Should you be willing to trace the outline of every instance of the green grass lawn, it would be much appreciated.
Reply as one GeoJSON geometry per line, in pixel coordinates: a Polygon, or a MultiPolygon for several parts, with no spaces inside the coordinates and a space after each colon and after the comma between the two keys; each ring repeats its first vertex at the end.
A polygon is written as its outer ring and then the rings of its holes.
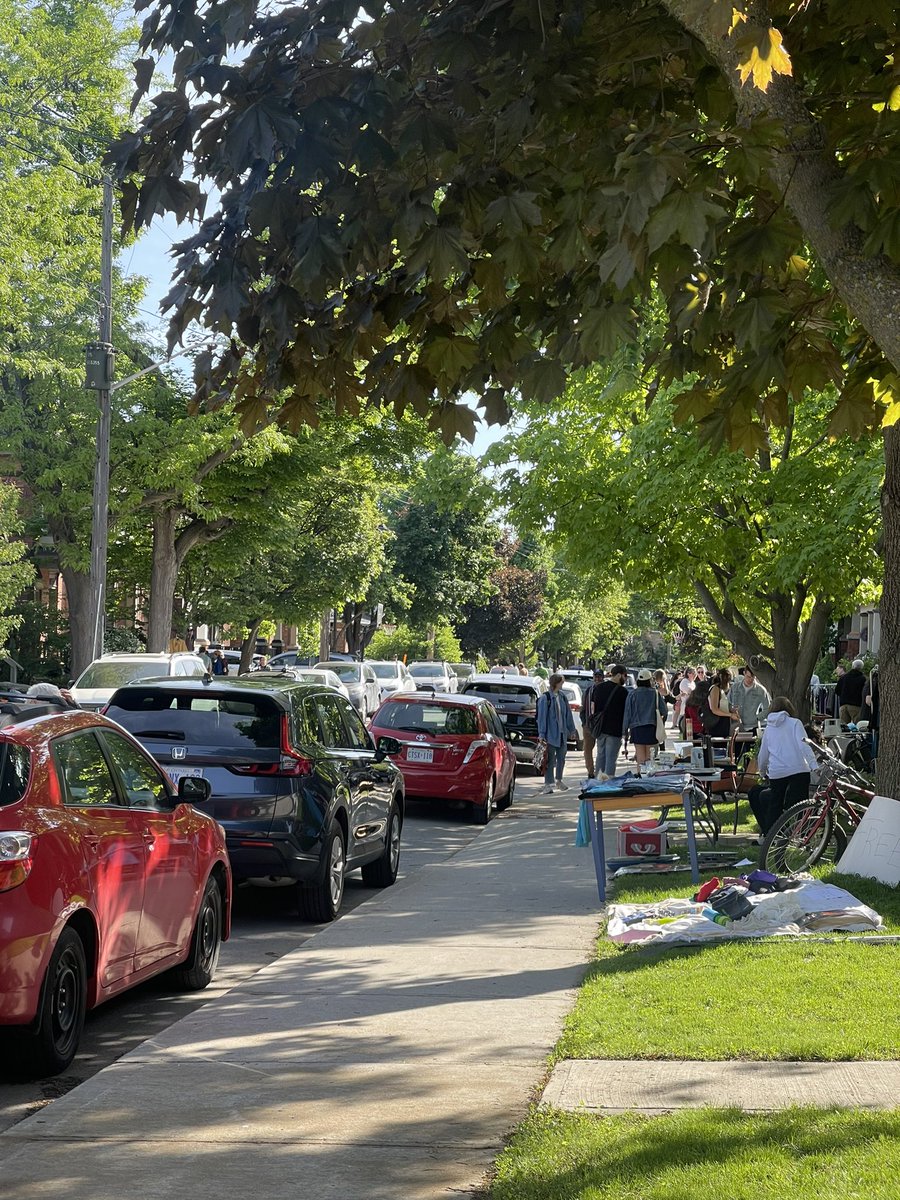
{"type": "MultiPolygon", "coordinates": [[[[591,967],[555,1053],[555,1058],[789,1059],[809,1060],[891,1059],[900,1057],[900,990],[897,986],[900,946],[806,939],[737,941],[683,948],[618,947],[600,937],[596,963],[591,967]]],[[[833,873],[823,876],[853,893],[883,915],[888,933],[900,933],[900,889],[833,873]]],[[[695,889],[680,876],[634,877],[616,881],[613,901],[638,904],[670,895],[690,895],[695,889]]]]}
{"type": "Polygon", "coordinates": [[[490,1200],[858,1200],[896,1200],[900,1175],[900,1113],[871,1113],[803,1108],[770,1114],[745,1114],[732,1109],[702,1109],[655,1117],[628,1115],[603,1118],[553,1112],[535,1112],[520,1125],[497,1164],[490,1200]]]}

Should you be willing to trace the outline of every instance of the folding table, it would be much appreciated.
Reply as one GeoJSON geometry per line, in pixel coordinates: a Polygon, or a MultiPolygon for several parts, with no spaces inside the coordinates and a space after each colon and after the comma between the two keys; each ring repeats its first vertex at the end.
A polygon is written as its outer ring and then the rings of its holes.
{"type": "Polygon", "coordinates": [[[694,805],[699,801],[705,802],[702,792],[697,792],[693,781],[688,774],[681,792],[672,791],[632,794],[608,792],[582,795],[582,799],[587,800],[592,806],[593,823],[591,842],[600,902],[604,903],[606,899],[606,865],[603,818],[605,812],[664,807],[684,806],[687,840],[692,883],[699,884],[699,867],[694,824],[694,805]]]}

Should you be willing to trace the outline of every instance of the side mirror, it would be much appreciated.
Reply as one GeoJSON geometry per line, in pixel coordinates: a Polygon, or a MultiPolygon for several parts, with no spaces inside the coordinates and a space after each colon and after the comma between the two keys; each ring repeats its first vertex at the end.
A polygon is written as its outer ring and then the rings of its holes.
{"type": "Polygon", "coordinates": [[[211,785],[208,780],[194,776],[183,776],[178,783],[178,795],[179,801],[191,804],[203,803],[209,800],[211,793],[211,785]]]}
{"type": "Polygon", "coordinates": [[[376,761],[383,761],[386,757],[400,754],[402,750],[401,743],[395,738],[388,736],[380,736],[377,741],[376,746],[376,761]]]}

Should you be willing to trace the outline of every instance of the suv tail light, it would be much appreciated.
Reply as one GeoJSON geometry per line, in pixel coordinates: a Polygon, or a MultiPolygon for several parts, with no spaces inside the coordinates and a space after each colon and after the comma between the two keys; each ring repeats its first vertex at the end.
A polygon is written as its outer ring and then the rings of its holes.
{"type": "Polygon", "coordinates": [[[32,835],[26,832],[15,831],[0,834],[0,892],[8,891],[22,884],[31,872],[33,859],[34,839],[32,835]]]}
{"type": "Polygon", "coordinates": [[[291,746],[289,735],[289,721],[286,714],[281,717],[281,754],[278,762],[242,764],[229,764],[229,769],[241,775],[269,777],[294,777],[310,775],[313,770],[313,764],[311,760],[300,754],[291,746]]]}

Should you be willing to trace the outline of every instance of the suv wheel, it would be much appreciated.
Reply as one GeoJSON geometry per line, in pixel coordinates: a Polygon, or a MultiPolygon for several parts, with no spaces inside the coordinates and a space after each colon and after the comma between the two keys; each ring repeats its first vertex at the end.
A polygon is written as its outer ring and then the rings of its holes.
{"type": "Polygon", "coordinates": [[[336,821],[332,821],[328,834],[326,845],[324,876],[320,882],[310,885],[300,885],[298,893],[298,910],[302,918],[320,923],[331,922],[338,917],[343,897],[346,868],[346,857],[343,831],[336,821]]]}

